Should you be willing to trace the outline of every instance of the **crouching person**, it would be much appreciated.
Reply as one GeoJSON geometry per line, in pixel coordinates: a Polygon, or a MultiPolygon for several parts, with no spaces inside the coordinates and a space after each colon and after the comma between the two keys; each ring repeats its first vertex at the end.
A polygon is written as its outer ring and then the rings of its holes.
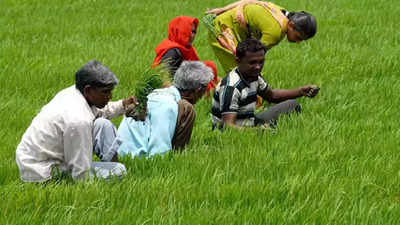
{"type": "Polygon", "coordinates": [[[238,44],[236,51],[236,56],[237,66],[224,78],[220,82],[217,86],[213,96],[212,113],[212,119],[213,127],[220,127],[227,126],[239,129],[243,127],[262,126],[274,127],[280,115],[293,113],[295,112],[299,113],[301,109],[300,105],[294,99],[305,96],[312,98],[318,94],[319,88],[314,85],[308,85],[293,89],[272,89],[267,83],[261,75],[265,59],[266,49],[262,43],[256,39],[246,39],[238,44]],[[275,105],[266,109],[265,111],[255,114],[257,94],[270,103],[276,103],[275,105]]]}
{"type": "Polygon", "coordinates": [[[118,130],[117,137],[112,148],[118,150],[118,156],[129,155],[133,158],[136,156],[144,156],[148,157],[157,154],[162,154],[170,150],[182,150],[190,140],[196,114],[193,106],[203,95],[207,89],[207,85],[213,78],[213,74],[211,70],[201,62],[197,61],[184,61],[178,69],[175,74],[173,85],[167,88],[159,89],[154,90],[148,97],[147,106],[147,115],[144,122],[136,121],[132,118],[126,116],[122,121],[118,130]]]}
{"type": "Polygon", "coordinates": [[[23,136],[16,150],[16,161],[19,168],[21,179],[26,182],[43,182],[51,179],[53,169],[58,168],[61,172],[70,173],[73,179],[80,180],[94,176],[107,178],[111,175],[121,176],[126,173],[125,165],[115,162],[108,162],[116,159],[115,152],[109,151],[116,135],[115,129],[109,119],[122,115],[127,107],[132,109],[132,105],[137,105],[136,99],[131,97],[115,102],[108,102],[112,97],[112,92],[118,81],[113,72],[96,60],[91,60],[75,73],[75,85],[61,91],[46,105],[42,108],[39,114],[35,117],[23,136]],[[92,156],[93,150],[103,162],[92,162],[92,156]]]}

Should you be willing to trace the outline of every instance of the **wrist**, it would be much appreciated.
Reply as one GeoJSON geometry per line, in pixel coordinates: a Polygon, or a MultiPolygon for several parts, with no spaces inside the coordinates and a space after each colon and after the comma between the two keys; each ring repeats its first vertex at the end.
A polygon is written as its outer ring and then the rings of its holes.
{"type": "Polygon", "coordinates": [[[300,87],[298,91],[299,95],[298,93],[299,97],[304,97],[305,96],[305,92],[303,91],[303,87],[300,87]]]}
{"type": "Polygon", "coordinates": [[[130,98],[126,98],[122,100],[122,103],[124,107],[125,108],[129,106],[133,103],[131,99],[130,98]]]}
{"type": "Polygon", "coordinates": [[[131,103],[130,104],[129,99],[126,98],[122,100],[122,104],[124,107],[128,107],[131,103]]]}

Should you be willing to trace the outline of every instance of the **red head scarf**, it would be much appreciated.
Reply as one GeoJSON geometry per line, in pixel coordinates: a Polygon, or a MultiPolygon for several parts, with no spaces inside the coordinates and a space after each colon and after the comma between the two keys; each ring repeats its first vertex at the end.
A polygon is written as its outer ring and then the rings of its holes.
{"type": "Polygon", "coordinates": [[[213,61],[209,61],[207,60],[202,62],[207,66],[212,69],[213,75],[214,75],[213,80],[211,80],[208,84],[207,88],[206,93],[209,93],[210,90],[215,88],[216,87],[218,83],[218,79],[217,70],[215,63],[213,61]]]}
{"type": "Polygon", "coordinates": [[[156,56],[153,63],[153,67],[157,65],[161,62],[162,57],[169,49],[174,48],[178,48],[183,56],[183,60],[199,60],[195,48],[191,45],[187,46],[190,39],[193,23],[197,28],[198,24],[198,19],[192,17],[184,16],[178,16],[170,21],[168,31],[168,39],[165,39],[155,48],[156,56]]]}

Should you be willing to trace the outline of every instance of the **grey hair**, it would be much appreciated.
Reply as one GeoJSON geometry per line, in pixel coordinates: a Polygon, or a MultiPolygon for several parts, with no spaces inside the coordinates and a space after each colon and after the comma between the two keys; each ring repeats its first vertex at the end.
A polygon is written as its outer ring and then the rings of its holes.
{"type": "Polygon", "coordinates": [[[109,69],[101,63],[96,60],[91,60],[82,66],[75,74],[75,83],[76,87],[79,91],[83,93],[83,90],[86,85],[89,85],[95,87],[104,87],[118,84],[118,80],[114,73],[109,69]]]}
{"type": "Polygon", "coordinates": [[[183,61],[183,62],[176,72],[174,78],[173,85],[180,90],[192,91],[201,87],[205,87],[213,78],[213,74],[212,70],[203,63],[199,61],[183,61]]]}

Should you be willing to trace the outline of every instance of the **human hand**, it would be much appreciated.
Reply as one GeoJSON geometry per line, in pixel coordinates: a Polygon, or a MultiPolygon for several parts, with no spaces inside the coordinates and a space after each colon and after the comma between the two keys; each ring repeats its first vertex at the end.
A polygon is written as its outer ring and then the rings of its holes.
{"type": "Polygon", "coordinates": [[[302,96],[305,96],[311,98],[315,97],[319,92],[320,88],[315,85],[308,85],[301,87],[300,90],[302,96]]]}
{"type": "Polygon", "coordinates": [[[123,105],[126,113],[128,114],[135,108],[136,108],[137,105],[139,105],[139,102],[138,102],[136,97],[134,96],[130,96],[126,98],[122,101],[122,103],[123,105]]]}
{"type": "Polygon", "coordinates": [[[147,109],[146,105],[140,107],[136,97],[134,96],[130,96],[123,100],[123,104],[125,109],[125,116],[130,117],[131,117],[135,120],[144,121],[146,117],[147,113],[147,109]]]}

